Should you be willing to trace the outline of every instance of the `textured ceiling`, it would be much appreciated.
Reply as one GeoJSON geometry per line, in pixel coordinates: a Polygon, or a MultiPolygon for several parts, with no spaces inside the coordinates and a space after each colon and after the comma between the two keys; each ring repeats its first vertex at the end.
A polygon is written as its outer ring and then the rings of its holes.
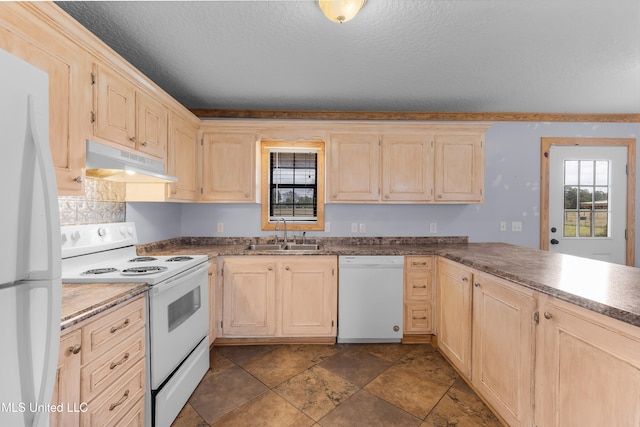
{"type": "Polygon", "coordinates": [[[378,111],[604,113],[640,114],[640,0],[370,0],[352,21],[339,25],[326,19],[314,0],[156,2],[56,2],[66,11],[188,108],[378,111]]]}

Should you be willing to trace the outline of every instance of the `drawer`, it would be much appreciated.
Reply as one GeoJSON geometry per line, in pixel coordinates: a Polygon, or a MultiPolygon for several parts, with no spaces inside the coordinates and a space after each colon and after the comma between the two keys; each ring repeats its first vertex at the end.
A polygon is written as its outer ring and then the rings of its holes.
{"type": "Polygon", "coordinates": [[[119,343],[123,339],[139,329],[144,327],[146,320],[145,297],[140,297],[126,304],[110,310],[103,316],[91,322],[82,328],[82,363],[86,364],[90,362],[119,343]]]}
{"type": "Polygon", "coordinates": [[[118,427],[144,427],[144,400],[145,399],[141,398],[122,419],[117,422],[118,427]]]}
{"type": "Polygon", "coordinates": [[[432,270],[433,262],[433,256],[407,256],[405,259],[405,269],[408,271],[419,271],[432,270]]]}
{"type": "Polygon", "coordinates": [[[433,271],[420,271],[418,272],[407,272],[405,275],[405,300],[410,300],[426,302],[431,302],[433,295],[433,271]]]}
{"type": "Polygon", "coordinates": [[[433,312],[431,304],[407,303],[404,311],[405,315],[404,330],[405,333],[433,333],[433,312]]]}
{"type": "Polygon", "coordinates": [[[110,386],[95,398],[92,402],[88,403],[88,411],[81,414],[81,425],[84,427],[101,426],[112,426],[118,423],[132,408],[136,407],[143,398],[145,390],[145,361],[143,357],[131,369],[121,376],[110,386]]]}
{"type": "Polygon", "coordinates": [[[123,375],[127,375],[127,371],[139,360],[144,358],[145,350],[145,330],[143,328],[136,331],[128,337],[125,337],[123,341],[96,358],[88,364],[82,367],[81,372],[81,398],[83,402],[89,402],[110,385],[118,378],[123,375]]]}

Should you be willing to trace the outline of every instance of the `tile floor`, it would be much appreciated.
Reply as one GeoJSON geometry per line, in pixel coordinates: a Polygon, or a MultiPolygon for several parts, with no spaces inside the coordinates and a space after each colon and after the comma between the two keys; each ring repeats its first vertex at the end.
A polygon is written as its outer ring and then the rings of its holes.
{"type": "Polygon", "coordinates": [[[441,427],[458,426],[502,426],[496,418],[435,349],[429,345],[373,344],[340,344],[332,346],[320,345],[283,345],[214,347],[211,353],[211,367],[175,421],[172,427],[219,426],[323,426],[400,426],[441,427]]]}

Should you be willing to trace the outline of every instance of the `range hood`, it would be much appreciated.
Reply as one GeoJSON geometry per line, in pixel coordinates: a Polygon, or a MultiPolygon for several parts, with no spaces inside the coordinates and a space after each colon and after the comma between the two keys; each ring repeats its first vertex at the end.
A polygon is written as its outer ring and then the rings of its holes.
{"type": "Polygon", "coordinates": [[[149,158],[139,153],[134,153],[109,146],[94,141],[88,140],[86,144],[86,175],[107,180],[130,183],[168,183],[177,182],[177,177],[164,174],[164,164],[160,161],[149,158]]]}

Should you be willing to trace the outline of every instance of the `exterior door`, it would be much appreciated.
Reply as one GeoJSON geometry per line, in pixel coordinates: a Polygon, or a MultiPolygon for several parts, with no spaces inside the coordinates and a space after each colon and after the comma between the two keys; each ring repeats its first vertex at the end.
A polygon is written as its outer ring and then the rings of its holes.
{"type": "Polygon", "coordinates": [[[563,146],[551,145],[549,152],[549,251],[622,264],[626,264],[627,192],[627,146],[563,146]]]}

